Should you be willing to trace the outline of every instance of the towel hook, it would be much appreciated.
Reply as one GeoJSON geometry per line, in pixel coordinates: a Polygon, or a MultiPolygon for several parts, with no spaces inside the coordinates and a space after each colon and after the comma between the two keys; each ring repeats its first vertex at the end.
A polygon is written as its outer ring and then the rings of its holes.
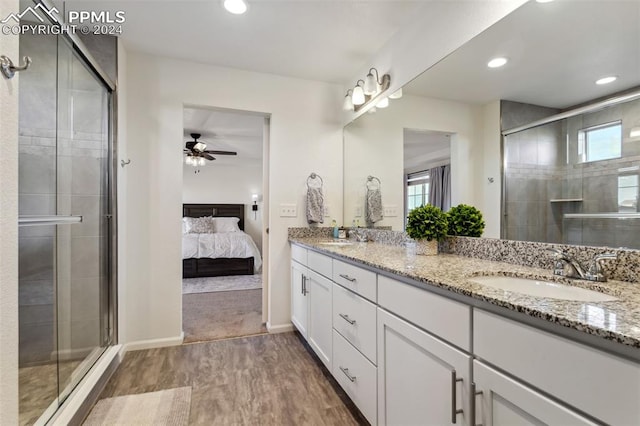
{"type": "Polygon", "coordinates": [[[131,160],[129,159],[126,160],[128,161],[122,160],[121,159],[121,164],[120,162],[122,168],[123,168],[127,165],[131,163],[131,160]]]}
{"type": "Polygon", "coordinates": [[[16,66],[8,56],[2,55],[0,57],[0,70],[5,77],[5,78],[9,79],[13,78],[16,72],[26,70],[29,68],[32,62],[31,58],[28,56],[23,56],[24,66],[16,66]]]}
{"type": "Polygon", "coordinates": [[[320,179],[320,184],[321,188],[323,185],[323,181],[322,177],[314,172],[312,172],[307,179],[307,187],[310,187],[310,180],[320,179]]]}

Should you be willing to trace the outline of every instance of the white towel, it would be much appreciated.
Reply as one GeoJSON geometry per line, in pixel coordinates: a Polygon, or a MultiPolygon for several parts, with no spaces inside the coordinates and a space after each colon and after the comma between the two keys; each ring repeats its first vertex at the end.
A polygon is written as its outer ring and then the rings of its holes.
{"type": "Polygon", "coordinates": [[[324,213],[324,199],[322,189],[321,187],[308,187],[307,194],[307,207],[306,211],[307,215],[307,220],[309,224],[314,223],[323,223],[324,213]]]}
{"type": "Polygon", "coordinates": [[[383,212],[381,191],[378,187],[374,189],[367,189],[366,198],[366,219],[367,223],[372,224],[379,221],[383,220],[383,212]]]}

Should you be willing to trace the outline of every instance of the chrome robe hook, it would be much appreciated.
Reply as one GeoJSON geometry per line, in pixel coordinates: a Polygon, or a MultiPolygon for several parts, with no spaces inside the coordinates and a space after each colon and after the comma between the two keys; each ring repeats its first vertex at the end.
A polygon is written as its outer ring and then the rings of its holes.
{"type": "Polygon", "coordinates": [[[31,58],[28,56],[23,56],[24,66],[15,66],[11,59],[6,56],[2,55],[0,57],[0,70],[5,77],[5,78],[9,79],[13,78],[16,72],[26,70],[29,68],[32,62],[31,58]]]}

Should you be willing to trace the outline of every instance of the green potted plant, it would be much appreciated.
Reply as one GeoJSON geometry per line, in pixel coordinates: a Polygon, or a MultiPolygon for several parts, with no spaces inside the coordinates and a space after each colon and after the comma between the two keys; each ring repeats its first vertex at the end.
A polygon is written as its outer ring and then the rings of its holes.
{"type": "Polygon", "coordinates": [[[438,241],[442,240],[447,236],[448,226],[446,214],[439,208],[429,204],[416,208],[409,212],[406,229],[407,234],[416,241],[416,254],[434,255],[437,254],[438,241]]]}
{"type": "Polygon", "coordinates": [[[482,235],[485,225],[482,214],[478,209],[472,206],[464,204],[460,204],[454,207],[453,207],[446,213],[448,224],[448,234],[454,236],[480,237],[482,235]]]}

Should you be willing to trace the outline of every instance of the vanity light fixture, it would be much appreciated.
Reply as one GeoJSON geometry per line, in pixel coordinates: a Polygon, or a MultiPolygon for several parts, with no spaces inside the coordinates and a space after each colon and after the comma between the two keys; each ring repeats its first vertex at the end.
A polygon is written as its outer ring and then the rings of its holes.
{"type": "Polygon", "coordinates": [[[223,5],[226,10],[231,13],[237,15],[244,14],[248,8],[247,3],[243,0],[224,0],[223,5]]]}
{"type": "Polygon", "coordinates": [[[402,98],[403,95],[402,88],[399,88],[399,89],[388,97],[390,99],[398,99],[402,98]]]}
{"type": "Polygon", "coordinates": [[[595,83],[598,85],[603,85],[611,83],[617,80],[617,76],[608,76],[598,79],[595,83]]]}
{"type": "Polygon", "coordinates": [[[352,94],[352,102],[354,106],[354,110],[357,106],[363,105],[365,102],[365,94],[362,86],[359,85],[361,81],[364,85],[364,80],[358,80],[355,87],[354,88],[352,94]]]}
{"type": "Polygon", "coordinates": [[[376,101],[380,95],[390,87],[391,81],[389,74],[385,74],[380,77],[377,69],[371,68],[368,73],[365,80],[359,79],[354,88],[347,91],[346,98],[349,97],[349,92],[351,92],[351,105],[349,99],[345,99],[343,103],[343,109],[346,111],[358,111],[371,103],[378,107],[383,108],[387,106],[389,102],[387,97],[376,101]]]}
{"type": "Polygon", "coordinates": [[[354,107],[354,105],[352,101],[352,89],[349,89],[346,94],[344,100],[343,105],[343,109],[346,111],[353,111],[354,107]]]}
{"type": "Polygon", "coordinates": [[[372,114],[374,114],[377,110],[378,109],[374,106],[375,107],[371,107],[367,112],[367,113],[372,114]]]}
{"type": "Polygon", "coordinates": [[[504,66],[508,61],[508,59],[503,57],[498,57],[491,59],[486,65],[490,68],[498,68],[504,66]]]}

